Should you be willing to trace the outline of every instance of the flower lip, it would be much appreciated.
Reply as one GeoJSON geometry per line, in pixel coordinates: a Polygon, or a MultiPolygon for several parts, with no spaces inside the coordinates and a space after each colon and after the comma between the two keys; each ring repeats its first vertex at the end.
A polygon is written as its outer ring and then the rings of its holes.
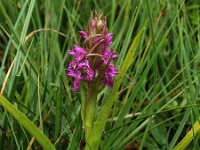
{"type": "Polygon", "coordinates": [[[112,80],[114,76],[115,77],[117,74],[118,73],[116,67],[115,69],[114,64],[110,63],[108,66],[107,71],[106,70],[105,75],[101,81],[101,83],[105,84],[106,85],[111,88],[113,87],[114,83],[112,80]]]}
{"type": "Polygon", "coordinates": [[[86,58],[86,56],[88,53],[88,51],[83,48],[79,46],[75,45],[73,49],[68,51],[69,54],[75,57],[76,60],[79,61],[83,59],[85,56],[86,58]]]}
{"type": "Polygon", "coordinates": [[[108,50],[109,49],[105,49],[102,56],[102,60],[103,60],[105,64],[108,64],[109,60],[112,59],[116,58],[117,56],[117,54],[113,52],[108,50]]]}
{"type": "Polygon", "coordinates": [[[88,51],[81,47],[77,45],[75,45],[73,49],[68,51],[68,53],[72,55],[73,56],[77,57],[81,55],[84,55],[88,53],[88,51]]]}
{"type": "Polygon", "coordinates": [[[74,78],[74,89],[72,90],[77,91],[79,89],[80,85],[80,80],[90,81],[93,80],[94,76],[94,72],[91,68],[89,64],[89,62],[86,58],[82,60],[80,60],[74,59],[69,65],[67,69],[68,73],[67,75],[74,78]]]}

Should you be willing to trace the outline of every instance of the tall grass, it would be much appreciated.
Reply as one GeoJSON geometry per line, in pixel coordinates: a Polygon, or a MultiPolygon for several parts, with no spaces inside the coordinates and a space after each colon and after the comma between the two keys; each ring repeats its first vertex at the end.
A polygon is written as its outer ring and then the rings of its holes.
{"type": "MultiPolygon", "coordinates": [[[[129,0],[98,0],[90,1],[72,0],[46,1],[38,0],[0,0],[0,85],[1,93],[0,102],[1,106],[0,115],[0,149],[40,149],[45,145],[59,149],[82,149],[85,145],[83,125],[81,119],[81,94],[72,92],[72,80],[66,76],[65,69],[72,59],[66,52],[81,41],[78,32],[86,27],[92,10],[103,10],[106,16],[110,32],[114,32],[114,39],[112,47],[118,54],[116,65],[119,70],[123,68],[123,64],[134,39],[141,29],[146,28],[140,40],[137,48],[131,60],[132,64],[126,72],[118,89],[112,98],[114,102],[103,132],[99,149],[173,149],[185,136],[191,130],[190,135],[179,149],[187,146],[191,149],[199,149],[199,125],[200,73],[200,5],[198,0],[188,1],[177,0],[157,1],[143,0],[139,1],[129,0]]],[[[101,105],[109,101],[111,89],[105,88],[98,95],[97,113],[96,118],[101,114],[101,105]]]]}

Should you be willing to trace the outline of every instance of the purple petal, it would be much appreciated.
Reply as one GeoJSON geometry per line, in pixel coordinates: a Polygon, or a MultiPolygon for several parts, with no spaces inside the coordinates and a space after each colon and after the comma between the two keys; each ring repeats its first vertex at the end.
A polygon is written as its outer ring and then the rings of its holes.
{"type": "Polygon", "coordinates": [[[114,78],[117,74],[118,73],[116,68],[115,67],[112,63],[110,63],[105,73],[105,75],[101,81],[101,83],[105,84],[106,85],[111,88],[112,88],[114,84],[113,80],[113,76],[114,78]]]}
{"type": "Polygon", "coordinates": [[[103,51],[102,59],[106,65],[110,60],[111,59],[118,57],[117,56],[117,54],[113,52],[108,50],[109,49],[105,49],[104,53],[103,51]]]}
{"type": "Polygon", "coordinates": [[[79,46],[75,45],[73,49],[68,51],[68,53],[72,55],[73,56],[74,56],[78,58],[78,57],[86,55],[88,52],[88,51],[83,48],[79,46]]]}
{"type": "Polygon", "coordinates": [[[117,58],[118,57],[116,53],[115,52],[111,52],[113,53],[112,58],[117,58]]]}
{"type": "Polygon", "coordinates": [[[107,33],[104,39],[104,49],[107,49],[112,42],[113,33],[112,35],[112,33],[108,33],[108,35],[107,33]]]}
{"type": "Polygon", "coordinates": [[[78,64],[78,68],[90,67],[89,66],[89,62],[86,58],[85,60],[81,62],[78,64]]]}
{"type": "Polygon", "coordinates": [[[87,33],[84,31],[79,31],[80,36],[85,39],[89,38],[88,37],[87,33]]]}
{"type": "Polygon", "coordinates": [[[99,37],[97,37],[94,41],[93,43],[96,44],[102,39],[99,37]]]}
{"type": "Polygon", "coordinates": [[[69,70],[67,75],[71,77],[77,78],[80,77],[81,73],[79,70],[69,70]]]}
{"type": "Polygon", "coordinates": [[[75,46],[74,49],[78,55],[84,54],[84,55],[88,54],[88,51],[83,48],[79,46],[75,46]]]}
{"type": "Polygon", "coordinates": [[[110,63],[107,69],[106,74],[106,75],[110,77],[114,77],[118,74],[117,70],[113,64],[111,63],[110,63]]]}
{"type": "Polygon", "coordinates": [[[77,63],[79,63],[75,60],[73,60],[69,65],[67,69],[68,70],[72,69],[77,67],[77,63]]]}
{"type": "Polygon", "coordinates": [[[102,20],[102,27],[103,31],[106,29],[107,25],[106,20],[102,20]]]}
{"type": "Polygon", "coordinates": [[[101,83],[106,85],[110,88],[112,88],[114,84],[111,78],[108,78],[104,77],[101,81],[101,83]]]}
{"type": "Polygon", "coordinates": [[[89,31],[91,32],[95,32],[95,21],[92,19],[90,19],[89,31]]]}
{"type": "Polygon", "coordinates": [[[77,92],[76,91],[80,88],[80,81],[77,77],[74,81],[73,87],[73,91],[77,92]]]}
{"type": "Polygon", "coordinates": [[[112,43],[113,33],[109,33],[106,35],[106,40],[108,41],[105,41],[109,44],[112,43]]]}
{"type": "Polygon", "coordinates": [[[91,68],[89,64],[89,62],[86,58],[86,60],[78,64],[78,68],[81,69],[81,68],[84,69],[87,74],[88,78],[88,80],[92,80],[94,76],[94,72],[91,68]]]}
{"type": "Polygon", "coordinates": [[[110,51],[105,50],[102,56],[102,60],[103,60],[105,64],[107,64],[111,58],[112,54],[110,51]]]}
{"type": "Polygon", "coordinates": [[[89,67],[87,67],[86,70],[85,70],[89,78],[89,80],[93,80],[94,75],[94,71],[89,67]]]}

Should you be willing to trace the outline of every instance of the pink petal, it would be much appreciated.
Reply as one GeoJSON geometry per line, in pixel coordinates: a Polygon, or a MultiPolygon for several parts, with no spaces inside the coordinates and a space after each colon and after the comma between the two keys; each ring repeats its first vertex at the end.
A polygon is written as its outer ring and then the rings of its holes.
{"type": "Polygon", "coordinates": [[[74,81],[73,87],[73,91],[76,91],[74,92],[78,91],[79,87],[80,89],[80,81],[77,77],[74,81]]]}
{"type": "Polygon", "coordinates": [[[85,39],[89,38],[88,37],[87,33],[84,31],[79,31],[80,36],[85,39]]]}

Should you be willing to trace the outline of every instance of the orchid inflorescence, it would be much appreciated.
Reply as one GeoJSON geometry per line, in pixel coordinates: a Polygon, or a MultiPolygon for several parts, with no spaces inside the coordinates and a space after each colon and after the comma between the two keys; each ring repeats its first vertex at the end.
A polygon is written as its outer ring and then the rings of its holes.
{"type": "Polygon", "coordinates": [[[96,81],[106,85],[111,88],[113,87],[113,79],[117,74],[117,70],[114,65],[111,61],[117,57],[117,55],[115,52],[111,51],[111,47],[113,34],[108,32],[107,26],[105,18],[101,12],[94,12],[90,18],[89,23],[89,25],[87,31],[79,31],[80,36],[84,39],[83,46],[75,45],[73,49],[67,52],[71,55],[75,57],[74,58],[69,65],[67,69],[68,73],[68,77],[69,76],[74,78],[73,89],[75,91],[79,90],[80,86],[80,82],[83,81],[88,82],[88,83],[96,81]]]}

